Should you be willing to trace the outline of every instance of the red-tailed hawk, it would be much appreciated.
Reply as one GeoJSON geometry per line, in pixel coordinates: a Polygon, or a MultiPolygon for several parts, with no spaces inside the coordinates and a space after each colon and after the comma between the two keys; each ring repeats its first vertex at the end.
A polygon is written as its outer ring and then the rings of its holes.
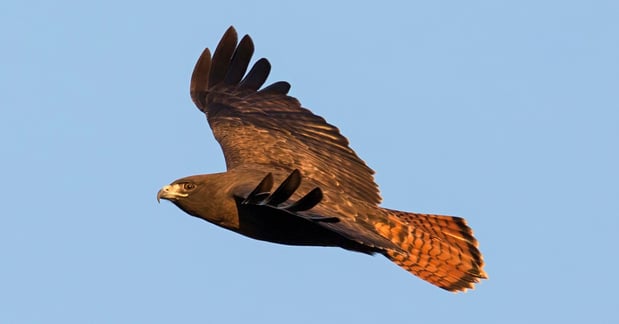
{"type": "Polygon", "coordinates": [[[348,145],[347,139],[333,126],[301,105],[297,99],[287,95],[291,85],[280,81],[262,88],[272,67],[263,57],[246,74],[255,46],[247,34],[238,43],[236,30],[231,26],[223,36],[212,57],[208,48],[203,52],[195,66],[191,80],[190,93],[195,104],[205,114],[215,137],[222,147],[227,167],[227,172],[185,177],[162,188],[157,194],[157,199],[167,199],[189,214],[238,233],[260,240],[292,245],[333,246],[368,254],[381,254],[420,278],[449,291],[464,291],[486,276],[478,243],[464,219],[458,217],[404,212],[380,207],[381,198],[371,170],[348,145]]]}

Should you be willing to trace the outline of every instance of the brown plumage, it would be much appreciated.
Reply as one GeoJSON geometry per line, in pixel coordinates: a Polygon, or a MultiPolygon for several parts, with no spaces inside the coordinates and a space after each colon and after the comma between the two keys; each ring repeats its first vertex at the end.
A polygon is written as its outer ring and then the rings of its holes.
{"type": "Polygon", "coordinates": [[[206,117],[225,156],[227,171],[223,173],[191,176],[177,180],[160,190],[157,197],[169,200],[187,213],[228,229],[256,239],[292,245],[334,246],[369,254],[380,253],[410,272],[431,283],[449,291],[464,291],[486,276],[477,242],[464,219],[456,217],[409,213],[379,207],[381,199],[370,168],[356,155],[338,129],[301,106],[298,100],[287,95],[290,85],[286,82],[277,82],[261,89],[270,71],[270,63],[260,58],[246,74],[254,49],[252,39],[246,35],[237,44],[237,33],[231,26],[223,36],[212,57],[208,48],[202,53],[193,71],[190,90],[193,101],[206,117]]]}

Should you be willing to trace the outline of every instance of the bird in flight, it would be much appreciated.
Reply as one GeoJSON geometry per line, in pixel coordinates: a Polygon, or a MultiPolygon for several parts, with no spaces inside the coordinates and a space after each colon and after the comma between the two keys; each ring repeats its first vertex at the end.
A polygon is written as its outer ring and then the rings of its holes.
{"type": "Polygon", "coordinates": [[[297,99],[288,95],[290,84],[282,80],[263,87],[272,66],[266,58],[258,59],[247,73],[254,50],[253,40],[247,34],[239,41],[235,28],[231,27],[224,34],[212,56],[207,47],[200,56],[193,71],[190,87],[191,98],[199,110],[203,112],[225,156],[226,172],[183,177],[165,186],[157,193],[157,199],[167,199],[188,214],[254,239],[289,245],[316,246],[331,246],[368,254],[381,254],[411,273],[432,284],[449,291],[465,291],[487,276],[483,269],[484,262],[471,229],[463,218],[449,216],[406,212],[380,207],[381,198],[372,171],[349,146],[348,140],[332,125],[302,106],[297,99]]]}

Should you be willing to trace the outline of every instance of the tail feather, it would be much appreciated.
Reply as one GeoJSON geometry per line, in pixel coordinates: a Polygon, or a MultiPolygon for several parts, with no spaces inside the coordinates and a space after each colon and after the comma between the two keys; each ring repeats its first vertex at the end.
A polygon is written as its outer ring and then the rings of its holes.
{"type": "Polygon", "coordinates": [[[395,251],[385,251],[385,256],[406,270],[435,285],[450,291],[464,291],[474,287],[474,284],[488,277],[483,269],[484,262],[478,247],[478,243],[470,229],[463,218],[448,216],[411,213],[385,209],[389,220],[388,224],[376,224],[377,231],[382,235],[389,238],[408,253],[399,253],[395,251]]]}

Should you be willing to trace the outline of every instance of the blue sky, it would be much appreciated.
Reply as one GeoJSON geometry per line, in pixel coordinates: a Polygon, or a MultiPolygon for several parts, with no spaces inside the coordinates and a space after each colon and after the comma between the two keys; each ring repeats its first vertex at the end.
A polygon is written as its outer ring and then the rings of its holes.
{"type": "Polygon", "coordinates": [[[10,1],[0,3],[0,110],[0,136],[2,155],[0,198],[0,323],[443,323],[607,323],[619,321],[617,291],[619,211],[619,95],[619,4],[615,1],[492,1],[378,2],[341,5],[330,2],[237,2],[180,1],[167,3],[148,2],[10,1]],[[192,105],[187,88],[193,64],[205,46],[213,48],[229,25],[253,36],[258,56],[268,57],[273,66],[270,81],[288,80],[293,94],[306,106],[340,128],[355,150],[377,173],[386,208],[465,216],[479,238],[490,278],[468,294],[449,294],[406,273],[381,256],[370,257],[333,248],[288,247],[251,240],[188,216],[169,203],[156,204],[156,191],[179,176],[224,171],[223,157],[201,113],[192,105]]]}

